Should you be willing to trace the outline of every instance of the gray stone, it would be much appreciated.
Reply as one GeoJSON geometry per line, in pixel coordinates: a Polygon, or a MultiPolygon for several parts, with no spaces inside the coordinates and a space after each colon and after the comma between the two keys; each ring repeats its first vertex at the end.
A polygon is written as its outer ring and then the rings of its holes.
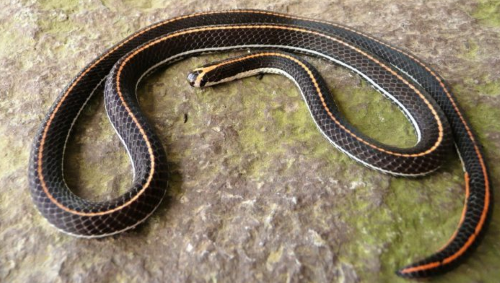
{"type": "MultiPolygon", "coordinates": [[[[136,30],[163,19],[194,12],[235,8],[258,8],[338,22],[359,29],[412,52],[436,69],[449,83],[483,143],[491,169],[493,186],[498,188],[500,172],[500,23],[498,1],[360,1],[230,1],[88,0],[19,0],[0,3],[0,185],[0,282],[404,282],[394,275],[394,270],[436,250],[451,236],[459,220],[464,198],[464,182],[458,157],[452,155],[442,170],[428,177],[416,179],[393,178],[365,168],[335,150],[317,130],[295,86],[282,77],[267,74],[262,80],[251,78],[203,90],[192,89],[185,80],[189,69],[235,54],[205,56],[188,59],[150,77],[139,89],[140,103],[164,142],[171,166],[169,198],[147,222],[135,230],[108,238],[88,240],[75,238],[58,232],[39,215],[31,202],[27,180],[27,167],[31,143],[39,124],[57,95],[79,70],[104,50],[136,30]]],[[[70,140],[65,166],[68,183],[78,195],[95,200],[113,198],[124,192],[131,181],[131,167],[126,153],[107,120],[100,94],[85,109],[70,140]]],[[[311,59],[330,84],[333,93],[350,121],[371,137],[400,146],[409,146],[416,140],[410,125],[399,111],[355,75],[321,60],[311,59]],[[396,133],[397,139],[388,139],[388,133],[396,133]]],[[[500,277],[500,248],[497,242],[500,235],[500,213],[495,210],[488,234],[473,256],[453,272],[439,278],[434,282],[493,282],[500,277]]]]}

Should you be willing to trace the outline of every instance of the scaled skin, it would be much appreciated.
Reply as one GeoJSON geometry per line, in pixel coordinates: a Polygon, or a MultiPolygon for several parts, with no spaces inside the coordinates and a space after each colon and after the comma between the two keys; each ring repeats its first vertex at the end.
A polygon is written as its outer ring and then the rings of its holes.
{"type": "MultiPolygon", "coordinates": [[[[500,35],[496,1],[432,1],[418,2],[370,1],[317,1],[313,4],[280,0],[270,3],[250,0],[220,4],[216,1],[189,1],[180,6],[176,2],[107,0],[75,1],[50,0],[3,4],[0,10],[0,59],[2,66],[0,81],[0,179],[3,189],[0,200],[0,282],[26,282],[41,278],[48,281],[164,281],[253,282],[257,281],[374,282],[407,282],[393,275],[395,269],[434,251],[448,240],[456,226],[462,209],[464,185],[462,171],[456,156],[451,156],[441,171],[428,177],[416,179],[393,178],[363,167],[334,149],[317,130],[295,86],[284,77],[267,75],[260,80],[256,77],[204,90],[192,89],[186,81],[187,72],[194,68],[232,55],[227,54],[189,59],[149,78],[140,88],[140,102],[164,143],[170,162],[170,199],[139,229],[115,237],[98,240],[81,240],[60,233],[47,224],[32,205],[27,187],[27,161],[32,140],[42,118],[60,91],[82,67],[105,49],[139,28],[160,20],[196,11],[246,7],[272,10],[339,22],[360,29],[412,52],[435,68],[451,86],[485,147],[494,188],[499,187],[500,165],[500,72],[498,66],[500,35]]],[[[84,111],[69,144],[65,169],[69,183],[79,195],[93,199],[113,198],[125,191],[132,178],[127,156],[105,115],[102,97],[96,97],[84,111]]],[[[410,125],[397,109],[357,77],[324,61],[311,59],[328,82],[337,100],[349,119],[370,137],[399,146],[409,146],[416,140],[410,125]]],[[[499,278],[500,251],[496,241],[500,235],[500,213],[495,209],[486,239],[469,260],[453,272],[438,278],[432,282],[489,282],[499,278]]]]}

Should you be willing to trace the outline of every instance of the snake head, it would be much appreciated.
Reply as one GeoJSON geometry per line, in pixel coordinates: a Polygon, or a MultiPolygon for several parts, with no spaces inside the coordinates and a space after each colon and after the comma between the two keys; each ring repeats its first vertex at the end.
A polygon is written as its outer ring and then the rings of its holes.
{"type": "Polygon", "coordinates": [[[187,79],[189,83],[192,87],[197,87],[199,88],[205,86],[206,82],[206,80],[204,79],[206,72],[203,71],[203,69],[195,69],[188,74],[187,79]]]}

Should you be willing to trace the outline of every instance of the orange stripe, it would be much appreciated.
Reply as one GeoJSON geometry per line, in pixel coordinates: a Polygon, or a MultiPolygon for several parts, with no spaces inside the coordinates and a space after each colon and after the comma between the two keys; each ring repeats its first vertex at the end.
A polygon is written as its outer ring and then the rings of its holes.
{"type": "Polygon", "coordinates": [[[415,267],[412,267],[401,270],[400,272],[405,274],[429,269],[435,268],[440,266],[441,264],[438,262],[433,262],[431,263],[415,267]]]}
{"type": "MultiPolygon", "coordinates": [[[[484,224],[486,217],[489,205],[489,192],[490,191],[486,190],[485,201],[485,210],[484,208],[479,222],[475,229],[475,232],[469,237],[464,245],[456,252],[450,256],[442,260],[442,262],[435,262],[428,264],[420,266],[404,269],[400,272],[405,273],[427,270],[441,265],[450,263],[457,259],[464,254],[473,243],[479,234],[484,224]]],[[[469,176],[467,172],[465,172],[466,188],[466,201],[469,196],[470,192],[469,187],[469,176]]],[[[459,225],[460,226],[463,222],[465,218],[466,211],[467,205],[465,205],[459,225]]],[[[452,237],[449,241],[440,251],[444,249],[454,238],[458,232],[458,228],[452,237]]]]}
{"type": "Polygon", "coordinates": [[[445,249],[454,239],[458,233],[460,225],[461,226],[462,225],[465,218],[466,212],[468,207],[467,206],[467,200],[469,196],[469,176],[467,172],[466,171],[464,175],[465,179],[465,195],[464,206],[462,210],[461,218],[460,218],[458,226],[451,237],[450,238],[445,245],[444,245],[437,251],[441,251],[445,249]]]}

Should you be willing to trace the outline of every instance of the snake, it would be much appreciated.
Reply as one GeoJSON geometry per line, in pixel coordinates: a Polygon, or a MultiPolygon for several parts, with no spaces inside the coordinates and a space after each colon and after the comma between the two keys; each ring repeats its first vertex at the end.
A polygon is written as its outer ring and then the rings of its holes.
{"type": "Polygon", "coordinates": [[[130,35],[107,50],[82,69],[59,95],[44,118],[34,139],[29,164],[29,183],[32,200],[40,214],[53,226],[63,232],[77,237],[92,238],[110,236],[133,228],[146,220],[157,208],[166,194],[168,186],[167,155],[160,139],[140,109],[136,94],[138,83],[149,74],[185,58],[217,52],[256,50],[252,53],[194,69],[188,76],[188,82],[195,87],[205,87],[261,73],[276,73],[286,76],[297,85],[319,130],[333,145],[361,164],[388,174],[408,177],[425,175],[438,169],[451,149],[456,148],[464,170],[465,188],[464,206],[457,228],[446,244],[433,254],[397,270],[395,274],[408,278],[418,278],[439,275],[455,268],[473,251],[483,237],[491,216],[492,192],[488,171],[481,144],[447,84],[432,68],[410,53],[350,27],[330,22],[262,10],[229,10],[204,12],[180,16],[153,24],[130,35]],[[75,195],[64,181],[64,156],[68,139],[79,115],[91,97],[103,88],[106,113],[130,158],[133,169],[133,183],[125,193],[111,200],[91,201],[75,195]],[[413,147],[404,148],[383,144],[361,133],[343,117],[330,93],[327,85],[317,70],[300,56],[314,56],[344,67],[358,75],[397,105],[413,126],[418,140],[413,147]]]}

